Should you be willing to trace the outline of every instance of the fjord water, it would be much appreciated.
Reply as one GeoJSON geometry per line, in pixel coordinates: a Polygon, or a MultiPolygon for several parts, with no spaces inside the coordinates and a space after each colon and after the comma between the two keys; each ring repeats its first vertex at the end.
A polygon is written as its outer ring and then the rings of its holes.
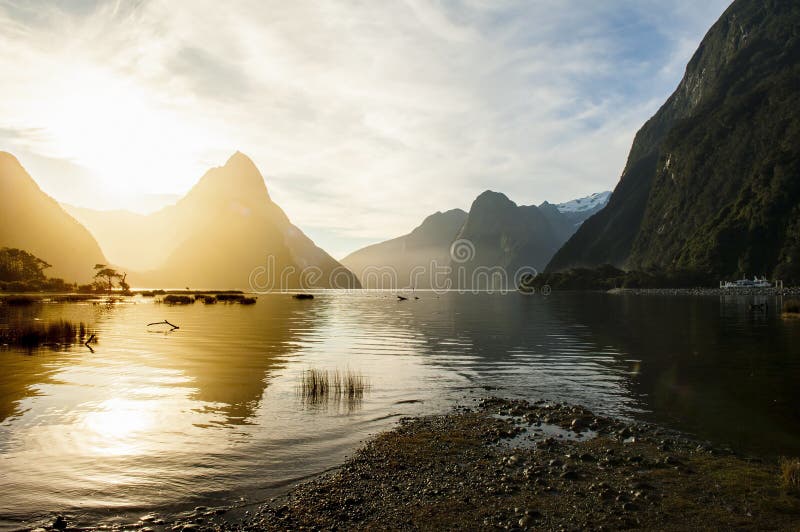
{"type": "Polygon", "coordinates": [[[19,321],[65,319],[89,322],[100,338],[93,354],[82,347],[68,350],[0,351],[3,376],[0,383],[0,527],[13,528],[47,522],[55,512],[67,512],[72,523],[131,522],[149,511],[165,516],[200,505],[242,504],[265,500],[290,484],[337,465],[369,435],[391,427],[400,416],[443,411],[489,394],[580,403],[599,412],[654,421],[739,450],[766,456],[800,455],[800,320],[780,319],[778,298],[765,298],[767,312],[751,312],[747,297],[622,296],[597,293],[555,293],[551,295],[418,293],[420,299],[398,302],[392,293],[328,293],[306,302],[280,294],[261,296],[254,307],[230,304],[169,306],[137,297],[117,304],[45,303],[27,307],[0,306],[0,326],[19,321]],[[353,370],[366,376],[372,386],[361,400],[308,404],[296,393],[300,375],[307,368],[353,370]],[[146,324],[166,319],[181,327],[173,332],[146,324]]]}

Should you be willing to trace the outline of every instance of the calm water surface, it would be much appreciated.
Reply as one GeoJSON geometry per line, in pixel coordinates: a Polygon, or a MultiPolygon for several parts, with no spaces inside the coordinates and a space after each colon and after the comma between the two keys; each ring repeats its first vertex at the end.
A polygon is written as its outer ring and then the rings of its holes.
{"type": "Polygon", "coordinates": [[[130,522],[147,511],[168,515],[200,505],[240,504],[265,500],[297,481],[333,467],[370,435],[391,427],[400,416],[443,411],[458,402],[466,404],[489,393],[534,399],[543,398],[581,403],[600,412],[660,422],[723,445],[766,456],[800,454],[800,320],[783,320],[774,312],[780,301],[766,297],[770,312],[753,314],[747,309],[753,298],[630,296],[556,293],[550,296],[423,294],[415,301],[397,302],[390,293],[322,294],[312,301],[297,301],[286,295],[261,296],[253,307],[226,304],[173,307],[138,298],[118,304],[43,304],[22,308],[0,307],[0,327],[19,320],[86,320],[99,332],[94,354],[81,347],[65,351],[0,351],[0,528],[17,528],[50,521],[54,512],[67,512],[73,523],[130,522]],[[308,368],[355,370],[368,378],[372,388],[359,403],[305,404],[296,392],[301,373],[308,368]],[[145,324],[165,319],[181,326],[172,332],[145,324]]]}

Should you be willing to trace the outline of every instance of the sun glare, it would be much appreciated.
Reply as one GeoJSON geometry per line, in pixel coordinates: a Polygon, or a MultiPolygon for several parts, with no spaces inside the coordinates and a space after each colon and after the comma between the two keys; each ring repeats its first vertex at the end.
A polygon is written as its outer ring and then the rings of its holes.
{"type": "Polygon", "coordinates": [[[137,436],[155,426],[155,418],[152,402],[115,398],[104,402],[99,408],[90,412],[85,416],[83,424],[87,430],[88,445],[95,454],[108,455],[120,455],[135,454],[139,445],[137,436]]]}
{"type": "Polygon", "coordinates": [[[172,111],[161,105],[153,95],[132,80],[92,65],[86,65],[59,72],[50,93],[57,96],[41,102],[34,111],[46,125],[43,129],[45,141],[53,155],[68,158],[90,170],[103,180],[108,192],[122,195],[131,192],[163,188],[165,179],[180,177],[192,177],[186,166],[195,150],[198,132],[191,132],[172,111]]]}

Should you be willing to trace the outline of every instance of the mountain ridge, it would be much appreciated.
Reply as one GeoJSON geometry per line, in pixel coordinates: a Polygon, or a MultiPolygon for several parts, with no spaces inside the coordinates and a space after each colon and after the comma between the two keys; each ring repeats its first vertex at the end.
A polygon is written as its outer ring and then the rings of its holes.
{"type": "Polygon", "coordinates": [[[608,264],[628,269],[699,272],[715,278],[762,274],[793,281],[800,280],[800,187],[796,178],[800,170],[800,119],[796,80],[800,75],[800,39],[796,29],[800,23],[800,6],[789,2],[736,0],[709,30],[688,65],[682,81],[657,113],[637,133],[621,178],[605,209],[587,221],[551,260],[548,271],[608,264]]]}
{"type": "Polygon", "coordinates": [[[47,276],[63,278],[67,282],[88,282],[92,279],[94,264],[106,263],[106,259],[99,245],[90,232],[72,216],[54,199],[45,193],[12,153],[0,151],[0,247],[9,247],[23,249],[53,265],[44,271],[47,276]]]}
{"type": "Polygon", "coordinates": [[[95,211],[73,207],[72,211],[97,233],[100,241],[112,246],[114,262],[131,269],[129,282],[149,286],[192,286],[200,288],[240,288],[287,289],[336,287],[333,278],[340,280],[343,288],[354,288],[360,286],[355,277],[291,223],[284,211],[272,201],[262,175],[252,160],[241,152],[235,152],[224,165],[210,168],[186,194],[175,203],[149,215],[115,211],[95,211]],[[258,286],[252,286],[260,271],[258,286]],[[317,278],[313,286],[308,286],[312,277],[317,278]]]}
{"type": "MultiPolygon", "coordinates": [[[[572,234],[577,226],[603,206],[601,198],[597,204],[581,212],[561,213],[556,205],[545,202],[539,206],[519,206],[502,193],[488,190],[478,195],[472,203],[469,213],[459,209],[432,214],[408,234],[364,247],[343,258],[341,262],[355,272],[366,288],[445,288],[450,287],[472,289],[474,275],[483,276],[485,270],[497,267],[506,270],[512,267],[511,276],[517,268],[528,267],[543,268],[556,249],[572,234]],[[442,221],[442,227],[435,236],[427,235],[433,220],[442,221]],[[392,282],[379,276],[378,271],[392,276],[392,282]],[[469,276],[469,283],[458,275],[469,276]],[[426,238],[428,246],[419,245],[426,238]],[[370,278],[366,280],[364,272],[369,272],[370,278]]],[[[501,284],[506,289],[514,279],[508,279],[501,284]]],[[[481,276],[480,284],[487,280],[481,276]]]]}

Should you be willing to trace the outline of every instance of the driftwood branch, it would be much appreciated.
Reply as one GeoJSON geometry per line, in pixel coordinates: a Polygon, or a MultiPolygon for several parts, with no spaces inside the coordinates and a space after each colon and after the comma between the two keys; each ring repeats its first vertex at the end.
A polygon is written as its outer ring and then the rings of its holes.
{"type": "Polygon", "coordinates": [[[94,352],[93,348],[89,345],[91,341],[95,338],[95,334],[92,334],[84,343],[85,346],[89,349],[91,353],[95,353],[94,352]]]}
{"type": "Polygon", "coordinates": [[[173,329],[170,330],[175,330],[180,328],[178,326],[173,324],[166,320],[159,322],[150,323],[147,325],[148,327],[154,325],[164,324],[169,326],[173,329]]]}

